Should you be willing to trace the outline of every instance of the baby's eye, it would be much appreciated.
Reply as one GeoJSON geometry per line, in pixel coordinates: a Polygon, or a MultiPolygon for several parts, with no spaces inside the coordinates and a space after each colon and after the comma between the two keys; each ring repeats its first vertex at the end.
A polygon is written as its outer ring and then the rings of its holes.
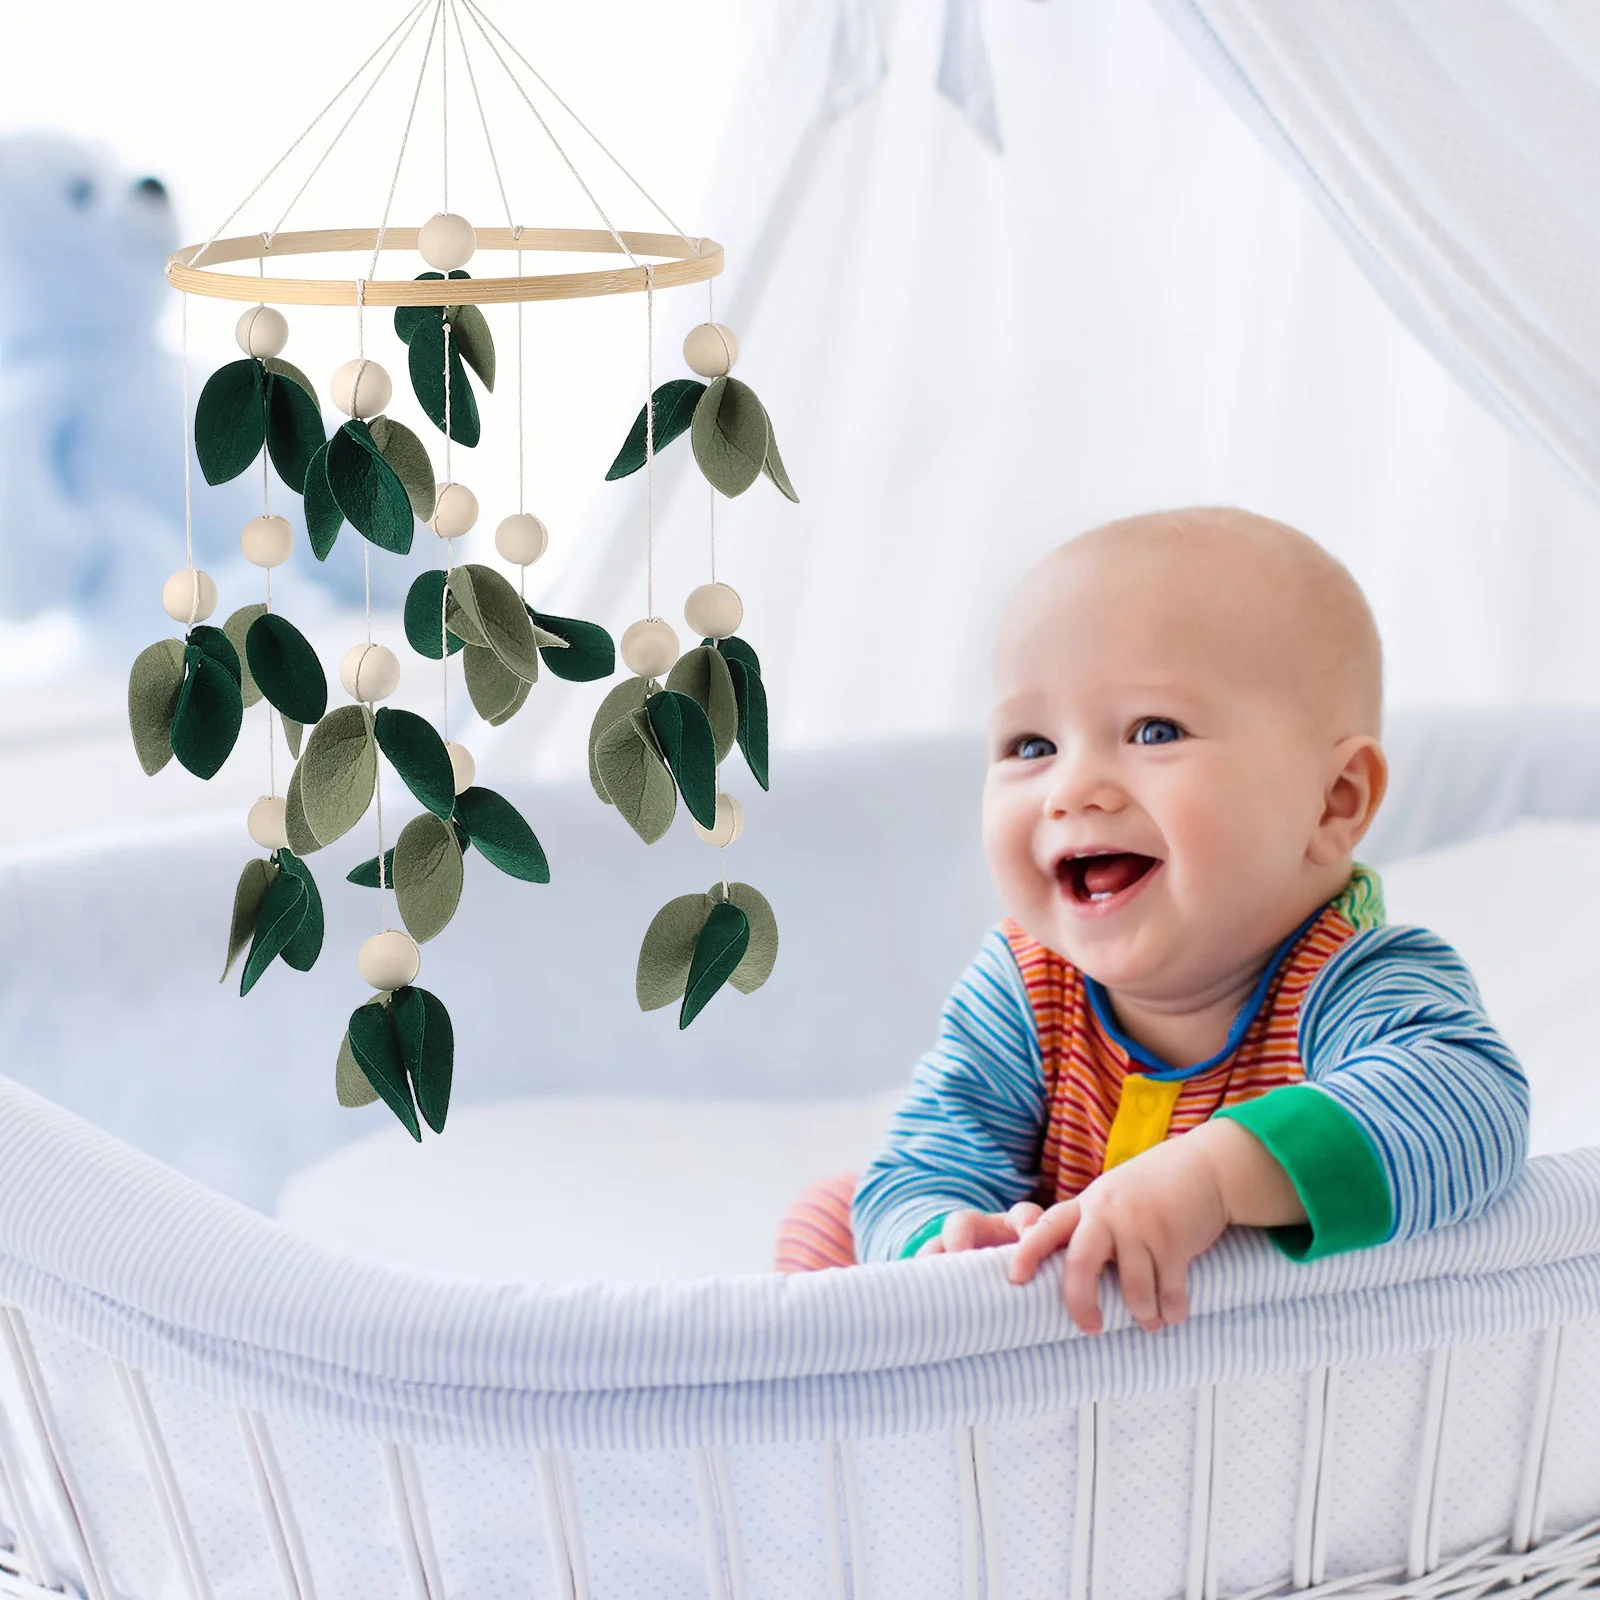
{"type": "Polygon", "coordinates": [[[1012,746],[1012,754],[1025,761],[1037,760],[1055,753],[1056,748],[1051,741],[1041,736],[1029,735],[1017,740],[1012,746]]]}
{"type": "Polygon", "coordinates": [[[1153,717],[1142,719],[1134,725],[1130,735],[1130,743],[1147,746],[1171,743],[1186,737],[1184,730],[1171,719],[1153,717]]]}

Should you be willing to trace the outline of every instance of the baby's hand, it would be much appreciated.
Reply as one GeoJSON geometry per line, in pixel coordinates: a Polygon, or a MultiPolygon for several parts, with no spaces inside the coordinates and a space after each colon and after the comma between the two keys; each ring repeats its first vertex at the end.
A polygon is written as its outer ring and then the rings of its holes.
{"type": "Polygon", "coordinates": [[[985,1213],[970,1209],[959,1210],[946,1215],[939,1235],[925,1242],[916,1252],[917,1257],[1015,1244],[1041,1217],[1043,1208],[1031,1202],[1021,1202],[1004,1213],[985,1213]]]}

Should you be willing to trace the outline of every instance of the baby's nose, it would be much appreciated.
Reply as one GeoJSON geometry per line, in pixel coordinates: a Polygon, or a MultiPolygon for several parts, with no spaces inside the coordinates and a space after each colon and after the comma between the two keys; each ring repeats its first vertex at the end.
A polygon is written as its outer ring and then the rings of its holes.
{"type": "Polygon", "coordinates": [[[1062,750],[1052,765],[1051,781],[1045,797],[1044,810],[1050,816],[1066,816],[1088,809],[1119,810],[1126,800],[1123,792],[1103,762],[1092,752],[1062,750]]]}

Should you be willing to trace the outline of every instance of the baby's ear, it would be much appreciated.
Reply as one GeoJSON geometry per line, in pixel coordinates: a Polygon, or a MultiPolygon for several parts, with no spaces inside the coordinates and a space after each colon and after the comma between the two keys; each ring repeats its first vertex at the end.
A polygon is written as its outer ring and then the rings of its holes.
{"type": "Polygon", "coordinates": [[[1367,831],[1385,795],[1388,782],[1388,763],[1377,741],[1368,735],[1355,735],[1340,741],[1333,751],[1332,774],[1324,789],[1322,816],[1308,848],[1309,858],[1318,865],[1329,865],[1349,857],[1367,831]]]}

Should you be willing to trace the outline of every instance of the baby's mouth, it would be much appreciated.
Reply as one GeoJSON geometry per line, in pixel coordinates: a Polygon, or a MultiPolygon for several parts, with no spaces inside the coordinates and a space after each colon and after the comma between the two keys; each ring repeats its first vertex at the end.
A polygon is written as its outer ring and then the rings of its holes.
{"type": "Polygon", "coordinates": [[[1083,906],[1107,907],[1141,883],[1161,862],[1156,858],[1133,852],[1095,852],[1059,859],[1056,869],[1057,879],[1071,900],[1083,906]]]}

